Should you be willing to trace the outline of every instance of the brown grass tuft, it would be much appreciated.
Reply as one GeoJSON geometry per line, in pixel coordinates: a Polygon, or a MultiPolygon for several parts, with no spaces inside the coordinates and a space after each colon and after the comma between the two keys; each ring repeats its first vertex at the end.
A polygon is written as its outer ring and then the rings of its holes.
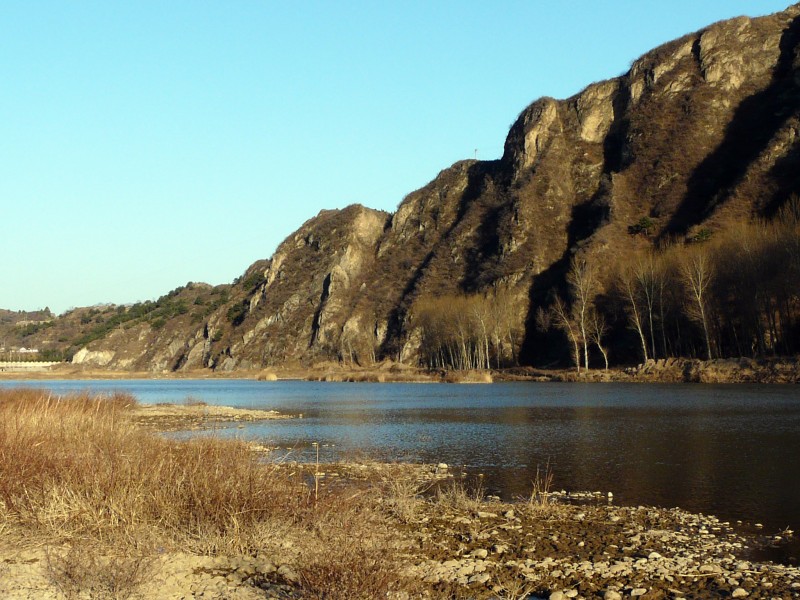
{"type": "Polygon", "coordinates": [[[554,502],[551,493],[554,475],[552,470],[548,461],[545,467],[542,469],[537,465],[536,475],[532,481],[532,490],[529,499],[529,506],[533,508],[542,509],[547,509],[554,502]]]}
{"type": "Polygon", "coordinates": [[[383,514],[376,509],[379,503],[374,490],[367,490],[353,494],[351,489],[328,494],[312,507],[316,517],[313,527],[313,538],[318,542],[306,555],[300,570],[300,585],[303,597],[330,600],[370,600],[374,598],[385,598],[393,592],[410,591],[411,583],[401,575],[402,562],[400,555],[403,545],[383,514]]]}
{"type": "Polygon", "coordinates": [[[387,477],[383,483],[385,508],[393,518],[404,524],[415,523],[419,518],[424,502],[422,495],[431,487],[432,483],[420,481],[411,476],[404,477],[387,477]]]}
{"type": "Polygon", "coordinates": [[[437,489],[434,499],[437,510],[444,512],[474,513],[482,509],[484,498],[484,489],[480,479],[472,489],[467,486],[463,480],[455,480],[437,489]]]}

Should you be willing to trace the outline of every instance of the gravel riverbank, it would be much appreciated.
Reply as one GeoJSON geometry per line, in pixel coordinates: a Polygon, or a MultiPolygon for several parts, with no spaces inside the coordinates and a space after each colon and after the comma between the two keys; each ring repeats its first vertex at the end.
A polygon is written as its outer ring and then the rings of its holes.
{"type": "Polygon", "coordinates": [[[735,532],[731,525],[710,516],[692,514],[676,509],[661,509],[650,507],[578,506],[541,506],[484,504],[482,510],[426,516],[413,533],[422,550],[419,561],[409,572],[442,589],[456,585],[468,588],[473,597],[521,598],[527,594],[552,600],[571,598],[603,598],[610,600],[634,596],[647,600],[667,598],[800,598],[800,572],[797,568],[749,559],[755,546],[764,541],[735,532]]]}
{"type": "MultiPolygon", "coordinates": [[[[464,494],[454,500],[401,496],[386,496],[380,501],[393,520],[397,538],[404,541],[400,570],[403,576],[418,583],[415,594],[401,593],[396,598],[545,598],[550,600],[638,598],[642,600],[720,598],[800,598],[800,571],[796,567],[754,560],[752,551],[767,539],[736,532],[732,526],[711,516],[692,514],[677,509],[552,504],[548,506],[526,503],[507,504],[491,500],[479,501],[464,494]]],[[[138,566],[150,574],[128,597],[148,599],[211,598],[304,598],[297,584],[303,569],[289,542],[284,551],[267,555],[203,556],[171,552],[141,560],[138,566]]],[[[32,600],[71,597],[102,597],[89,594],[70,595],[53,585],[54,549],[32,548],[20,552],[7,547],[0,551],[0,594],[3,598],[32,600]]],[[[96,568],[103,569],[103,557],[94,557],[96,568]]],[[[127,570],[137,571],[131,563],[127,570]]]]}
{"type": "MultiPolygon", "coordinates": [[[[361,600],[377,598],[534,599],[659,600],[721,598],[800,599],[800,571],[797,566],[764,560],[764,548],[798,543],[792,531],[747,530],[712,516],[665,508],[614,505],[612,493],[550,494],[548,473],[534,481],[532,499],[508,504],[483,493],[445,465],[362,463],[315,465],[264,461],[265,448],[205,438],[189,443],[165,440],[140,429],[141,424],[165,430],[209,416],[202,405],[145,409],[146,419],[120,399],[102,421],[102,401],[55,402],[48,396],[30,432],[52,431],[54,436],[47,457],[32,454],[51,438],[19,446],[13,455],[22,466],[44,464],[65,447],[65,432],[75,430],[78,444],[57,460],[52,472],[63,478],[70,461],[85,460],[59,488],[44,488],[40,498],[11,486],[0,487],[0,598],[15,600],[54,600],[63,598],[204,599],[306,598],[361,600]],[[117,494],[114,485],[151,445],[162,448],[117,494]],[[150,470],[173,474],[144,488],[150,470]],[[184,502],[180,520],[167,521],[179,497],[184,502]],[[172,486],[169,497],[152,502],[164,486],[172,486]],[[177,529],[204,511],[208,514],[192,526],[177,529]],[[185,470],[164,470],[179,460],[189,465],[185,470]],[[232,481],[221,476],[249,464],[232,481]],[[255,512],[261,515],[243,527],[242,521],[255,512]],[[85,443],[93,427],[102,434],[85,443]],[[126,409],[136,426],[126,426],[126,409]],[[108,479],[99,475],[112,464],[108,479]],[[55,418],[48,430],[43,418],[55,418]]],[[[213,418],[236,420],[272,417],[231,409],[213,418]]],[[[23,472],[8,471],[19,480],[37,483],[23,472]]],[[[7,421],[23,433],[25,418],[7,421]]],[[[17,401],[18,413],[30,402],[17,401]]]]}

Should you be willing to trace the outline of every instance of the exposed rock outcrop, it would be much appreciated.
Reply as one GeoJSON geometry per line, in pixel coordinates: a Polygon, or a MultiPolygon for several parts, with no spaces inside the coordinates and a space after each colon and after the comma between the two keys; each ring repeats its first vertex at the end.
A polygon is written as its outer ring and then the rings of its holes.
{"type": "Polygon", "coordinates": [[[355,205],[339,211],[323,211],[281,243],[271,260],[254,264],[231,290],[229,301],[201,321],[162,331],[142,327],[123,330],[91,343],[75,360],[123,368],[180,369],[207,367],[223,370],[261,367],[295,361],[368,361],[383,357],[414,362],[421,342],[414,320],[415,306],[427,297],[501,289],[525,307],[517,316],[517,327],[524,332],[521,360],[534,363],[543,351],[537,339],[533,312],[550,290],[563,286],[566,266],[574,254],[590,256],[605,266],[616,256],[661,239],[690,236],[699,226],[713,230],[776,211],[792,193],[800,192],[798,137],[800,133],[800,57],[800,4],[778,14],[755,19],[743,17],[719,23],[655,49],[635,61],[626,75],[591,85],[569,100],[539,99],[522,111],[509,132],[500,161],[462,161],[443,171],[428,185],[406,196],[393,215],[355,205]],[[628,235],[628,228],[644,216],[654,221],[651,239],[628,235]]]}

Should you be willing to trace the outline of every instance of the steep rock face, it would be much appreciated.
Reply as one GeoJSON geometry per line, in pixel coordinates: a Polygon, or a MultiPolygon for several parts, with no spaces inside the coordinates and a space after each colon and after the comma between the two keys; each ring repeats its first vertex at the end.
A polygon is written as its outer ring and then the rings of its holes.
{"type": "MultiPolygon", "coordinates": [[[[241,323],[235,322],[225,340],[228,345],[218,357],[208,360],[206,366],[223,369],[246,368],[285,362],[290,360],[324,358],[337,355],[340,335],[360,297],[368,293],[366,283],[367,276],[374,266],[378,242],[387,224],[389,214],[355,205],[339,211],[324,211],[306,223],[279,246],[271,261],[262,271],[263,281],[241,301],[246,307],[241,323]]],[[[364,343],[373,343],[374,332],[368,328],[356,327],[364,343]]]]}
{"type": "MultiPolygon", "coordinates": [[[[665,238],[691,238],[701,228],[713,230],[773,212],[800,189],[800,51],[800,4],[781,13],[756,19],[742,17],[717,24],[664,45],[638,59],[624,76],[591,85],[571,99],[538,99],[521,113],[509,131],[502,159],[490,162],[462,161],[443,171],[430,184],[406,197],[392,216],[356,205],[340,211],[323,211],[282,242],[272,259],[255,264],[242,279],[256,284],[235,286],[230,301],[198,328],[186,330],[182,347],[179,339],[154,341],[161,351],[149,361],[167,368],[211,367],[217,369],[251,368],[290,361],[349,360],[362,362],[386,357],[415,362],[420,339],[415,330],[415,308],[427,297],[502,289],[522,304],[517,325],[526,332],[523,360],[536,362],[540,354],[532,313],[551,290],[563,287],[566,267],[573,254],[587,254],[609,269],[614,257],[665,238]],[[629,235],[628,228],[644,216],[654,220],[653,239],[629,235]]],[[[111,358],[109,365],[123,366],[123,359],[111,358]]],[[[101,351],[107,339],[89,350],[101,351]]]]}

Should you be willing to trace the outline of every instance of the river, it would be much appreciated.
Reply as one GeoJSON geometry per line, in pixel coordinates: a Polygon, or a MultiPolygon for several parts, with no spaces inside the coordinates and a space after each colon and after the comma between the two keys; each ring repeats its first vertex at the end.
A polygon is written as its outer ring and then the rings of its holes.
{"type": "Polygon", "coordinates": [[[713,514],[727,520],[764,523],[765,529],[800,528],[800,387],[777,385],[502,383],[487,385],[329,383],[294,381],[262,382],[245,380],[142,380],[82,381],[1,381],[0,386],[46,387],[57,393],[85,390],[104,392],[121,389],[133,393],[141,403],[178,402],[190,398],[213,404],[276,410],[304,418],[219,428],[219,434],[255,439],[282,449],[278,452],[292,460],[312,460],[312,441],[320,444],[321,461],[362,456],[379,460],[448,463],[455,470],[465,469],[472,477],[482,473],[486,489],[507,499],[528,495],[536,469],[550,465],[556,489],[613,492],[614,503],[655,505],[713,514]]]}

